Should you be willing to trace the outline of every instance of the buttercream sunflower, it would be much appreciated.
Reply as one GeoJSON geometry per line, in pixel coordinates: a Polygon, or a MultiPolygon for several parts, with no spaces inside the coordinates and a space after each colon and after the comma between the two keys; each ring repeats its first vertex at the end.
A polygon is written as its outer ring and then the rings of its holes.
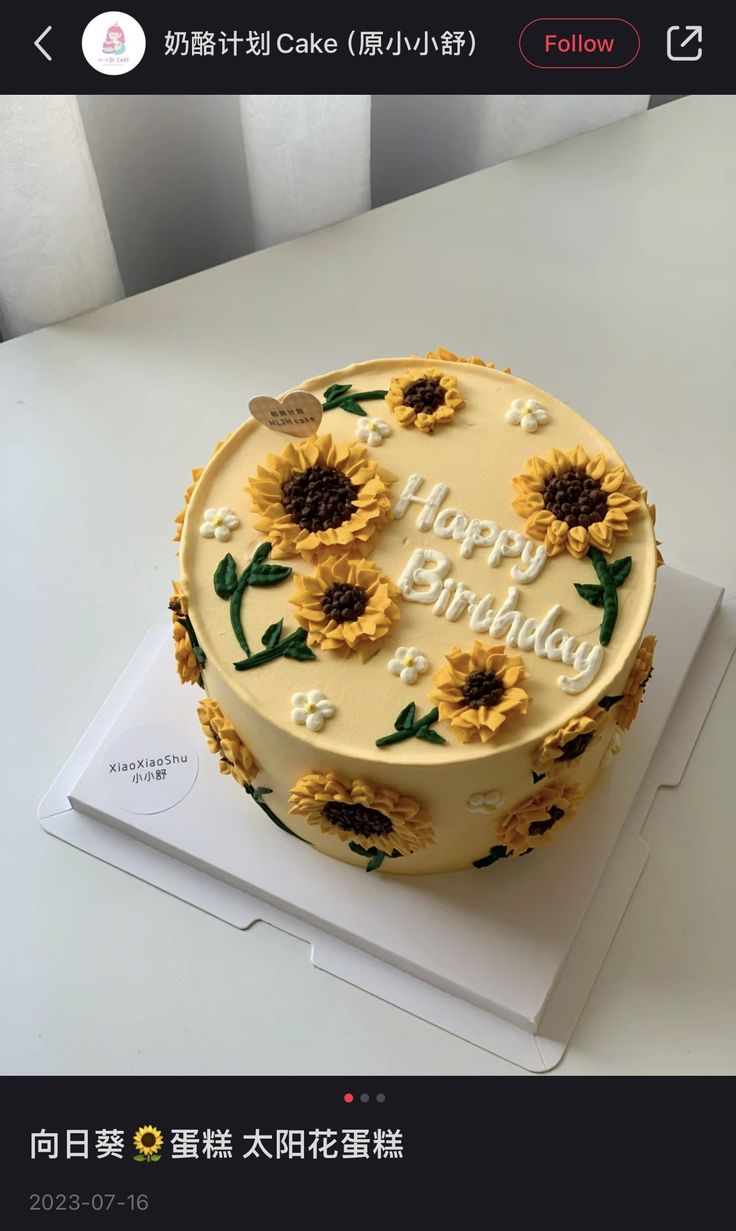
{"type": "Polygon", "coordinates": [[[345,656],[356,652],[364,662],[375,654],[401,613],[396,602],[400,594],[398,587],[371,562],[345,556],[330,556],[319,562],[313,576],[295,576],[294,594],[289,600],[296,608],[296,621],[308,631],[307,644],[345,656]]]}
{"type": "Polygon", "coordinates": [[[608,469],[602,452],[591,459],[583,448],[579,445],[567,452],[554,449],[544,457],[529,457],[525,473],[512,479],[519,495],[513,502],[514,511],[527,518],[525,532],[529,537],[544,542],[548,555],[555,556],[566,550],[577,559],[584,557],[592,546],[609,555],[613,551],[617,537],[630,533],[629,521],[642,512],[642,488],[633,482],[623,465],[608,469]]]}
{"type": "Polygon", "coordinates": [[[519,856],[534,848],[544,846],[552,842],[561,828],[573,819],[584,795],[578,784],[571,782],[556,782],[545,785],[521,803],[501,821],[498,831],[498,842],[505,846],[509,855],[519,856]]]}
{"type": "Polygon", "coordinates": [[[648,682],[652,674],[656,636],[648,635],[643,640],[635,659],[621,699],[615,709],[616,723],[621,730],[628,731],[635,721],[648,682]]]}
{"type": "Polygon", "coordinates": [[[379,530],[392,514],[389,487],[396,478],[373,460],[363,445],[336,441],[328,434],[317,438],[313,437],[296,444],[290,443],[281,455],[268,455],[246,487],[253,501],[254,525],[273,543],[273,557],[290,557],[298,554],[310,559],[329,553],[368,554],[379,530]]]}
{"type": "Polygon", "coordinates": [[[182,683],[200,683],[202,668],[196,657],[189,632],[183,621],[188,617],[188,605],[187,596],[183,586],[179,581],[173,581],[173,594],[168,604],[172,614],[173,637],[177,672],[182,683]]]}
{"type": "Polygon", "coordinates": [[[486,644],[476,641],[469,651],[454,646],[446,655],[446,663],[434,676],[435,689],[430,693],[430,699],[438,705],[440,720],[448,720],[462,742],[478,739],[485,743],[490,740],[509,718],[527,714],[529,695],[519,686],[528,676],[519,657],[508,657],[502,647],[486,644]]]}
{"type": "MultiPolygon", "coordinates": [[[[192,482],[186,489],[184,495],[184,506],[174,519],[176,529],[172,540],[177,542],[181,540],[186,512],[199,480],[204,470],[204,467],[192,469],[192,482]]],[[[214,456],[228,439],[231,434],[229,434],[216,443],[211,456],[214,456]]]]}
{"type": "MultiPolygon", "coordinates": [[[[458,355],[442,347],[439,347],[434,350],[426,352],[425,357],[427,359],[441,360],[455,362],[467,363],[479,366],[483,366],[494,370],[496,366],[493,362],[488,362],[477,356],[466,357],[458,355]]],[[[511,369],[508,367],[503,369],[504,373],[510,374],[511,369]]]]}
{"type": "Polygon", "coordinates": [[[546,774],[556,766],[564,766],[577,763],[608,718],[608,712],[595,703],[586,713],[571,719],[560,728],[546,736],[533,755],[534,770],[546,774]]]}
{"type": "Polygon", "coordinates": [[[432,434],[436,428],[450,422],[465,403],[457,387],[457,378],[436,368],[410,370],[402,376],[393,378],[385,400],[401,426],[407,428],[415,426],[424,433],[432,434]]]}
{"type": "Polygon", "coordinates": [[[145,1125],[138,1128],[133,1137],[133,1144],[138,1154],[148,1156],[160,1153],[164,1143],[163,1135],[157,1127],[150,1125],[145,1125]]]}
{"type": "Polygon", "coordinates": [[[332,772],[324,773],[312,772],[301,777],[292,789],[290,796],[290,813],[304,816],[308,823],[317,826],[323,833],[335,835],[342,842],[356,841],[363,846],[373,847],[389,856],[395,850],[406,857],[434,842],[431,820],[417,801],[394,790],[362,779],[344,781],[332,772]]]}
{"type": "Polygon", "coordinates": [[[211,751],[219,755],[219,768],[221,773],[232,776],[240,786],[249,785],[258,774],[259,767],[250,751],[242,741],[232,725],[223,713],[216,701],[206,697],[198,706],[197,713],[211,751]]]}
{"type": "MultiPolygon", "coordinates": [[[[663,555],[660,549],[661,545],[661,541],[657,539],[655,533],[656,555],[656,562],[657,568],[661,567],[665,562],[663,555]]],[[[656,504],[647,504],[647,509],[650,516],[653,528],[656,526],[656,504]]],[[[646,503],[647,497],[646,492],[643,497],[646,503]]]]}

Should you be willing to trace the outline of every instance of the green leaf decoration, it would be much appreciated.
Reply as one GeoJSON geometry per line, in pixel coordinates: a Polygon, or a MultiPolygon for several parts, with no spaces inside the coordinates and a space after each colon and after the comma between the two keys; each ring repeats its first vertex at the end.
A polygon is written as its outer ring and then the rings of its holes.
{"type": "Polygon", "coordinates": [[[253,788],[248,792],[254,799],[259,804],[264,796],[273,793],[271,788],[260,787],[258,788],[253,788]]]}
{"type": "Polygon", "coordinates": [[[301,661],[306,661],[315,660],[316,656],[312,649],[306,643],[306,634],[305,630],[301,630],[305,634],[303,639],[298,640],[289,638],[282,643],[284,647],[282,653],[285,658],[301,661]]]}
{"type": "Polygon", "coordinates": [[[161,1161],[161,1155],[157,1154],[152,1155],[148,1156],[150,1162],[155,1163],[161,1161]]]}
{"type": "Polygon", "coordinates": [[[419,720],[418,725],[421,728],[429,727],[439,719],[439,711],[438,707],[435,707],[430,710],[419,720]]]}
{"type": "Polygon", "coordinates": [[[473,861],[473,866],[477,868],[481,868],[489,866],[497,861],[508,857],[508,851],[505,845],[497,845],[491,848],[488,855],[480,859],[473,861]]]}
{"type": "Polygon", "coordinates": [[[632,557],[628,556],[612,562],[609,566],[609,570],[618,588],[626,579],[631,571],[632,565],[632,557]]]}
{"type": "Polygon", "coordinates": [[[366,417],[367,413],[354,398],[346,397],[340,403],[341,408],[347,412],[357,416],[366,417]]]}
{"type": "Polygon", "coordinates": [[[574,583],[574,587],[580,596],[592,605],[597,606],[602,606],[604,597],[603,586],[595,584],[588,584],[574,583]]]}
{"type": "Polygon", "coordinates": [[[146,1160],[146,1156],[142,1154],[138,1154],[134,1155],[134,1161],[139,1162],[145,1162],[146,1160]]]}
{"type": "Polygon", "coordinates": [[[254,587],[275,585],[280,583],[292,575],[292,568],[288,566],[276,565],[268,565],[263,565],[253,568],[249,578],[249,584],[254,587]]]}
{"type": "Polygon", "coordinates": [[[335,398],[339,398],[351,389],[351,384],[333,384],[326,389],[323,396],[324,402],[329,402],[335,398]]]}
{"type": "Polygon", "coordinates": [[[236,565],[232,556],[229,552],[220,562],[214,574],[214,587],[218,596],[223,599],[229,599],[237,587],[238,582],[236,565]]]}
{"type": "Polygon", "coordinates": [[[277,645],[280,639],[283,626],[283,618],[276,623],[270,625],[262,637],[262,644],[268,648],[272,648],[277,645]]]}
{"type": "Polygon", "coordinates": [[[598,705],[605,710],[608,711],[621,700],[623,699],[623,694],[614,696],[613,695],[605,696],[599,700],[598,705]]]}
{"type": "Polygon", "coordinates": [[[414,723],[416,708],[416,704],[412,701],[402,710],[395,721],[394,726],[397,731],[409,730],[414,723]]]}
{"type": "Polygon", "coordinates": [[[192,646],[192,651],[197,662],[201,669],[206,666],[206,656],[200,645],[192,646]]]}
{"type": "Polygon", "coordinates": [[[532,775],[533,783],[536,784],[545,778],[547,776],[544,773],[538,774],[532,769],[532,775]]]}
{"type": "Polygon", "coordinates": [[[257,548],[251,560],[251,565],[256,565],[260,564],[267,559],[272,549],[272,545],[270,541],[266,541],[257,548]]]}
{"type": "Polygon", "coordinates": [[[446,744],[447,740],[438,732],[432,729],[421,727],[421,724],[416,733],[417,738],[436,744],[446,744]]]}
{"type": "Polygon", "coordinates": [[[348,843],[349,849],[359,856],[367,858],[366,872],[371,872],[377,870],[386,858],[392,859],[402,857],[401,852],[394,850],[389,854],[373,846],[367,848],[362,846],[356,842],[352,841],[348,843]]]}

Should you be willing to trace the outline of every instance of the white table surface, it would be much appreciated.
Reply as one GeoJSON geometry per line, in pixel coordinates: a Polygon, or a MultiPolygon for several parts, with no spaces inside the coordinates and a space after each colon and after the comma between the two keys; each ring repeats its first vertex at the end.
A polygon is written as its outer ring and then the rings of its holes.
{"type": "MultiPolygon", "coordinates": [[[[170,529],[191,466],[204,463],[213,442],[241,420],[249,395],[283,389],[305,377],[369,355],[420,352],[438,344],[492,358],[564,398],[610,435],[659,506],[658,526],[668,561],[736,591],[736,538],[733,532],[734,247],[732,213],[736,190],[736,97],[689,98],[74,320],[0,346],[4,596],[0,612],[4,676],[2,854],[0,858],[0,1063],[5,1073],[64,1074],[493,1074],[520,1070],[311,967],[305,945],[262,924],[244,934],[46,836],[34,819],[38,801],[150,625],[162,621],[176,567],[170,529]]],[[[735,1073],[736,834],[731,774],[736,671],[732,663],[679,788],[660,792],[645,831],[653,853],[558,1073],[735,1073]]]]}

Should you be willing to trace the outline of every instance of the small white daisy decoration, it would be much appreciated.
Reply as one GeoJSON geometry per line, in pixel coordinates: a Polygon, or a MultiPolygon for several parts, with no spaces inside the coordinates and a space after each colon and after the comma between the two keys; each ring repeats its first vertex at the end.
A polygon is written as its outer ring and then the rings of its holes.
{"type": "Polygon", "coordinates": [[[380,446],[385,438],[391,434],[391,427],[383,419],[372,417],[364,417],[356,428],[355,439],[374,447],[380,446]]]}
{"type": "Polygon", "coordinates": [[[204,520],[200,527],[200,534],[206,538],[214,538],[221,542],[227,542],[231,536],[231,531],[238,528],[240,524],[237,516],[230,508],[207,508],[204,514],[204,520]]]}
{"type": "Polygon", "coordinates": [[[334,716],[337,707],[322,695],[321,691],[312,690],[307,693],[300,692],[293,694],[291,701],[292,707],[291,716],[293,721],[298,725],[305,725],[311,732],[318,732],[322,730],[326,720],[334,716]]]}
{"type": "Polygon", "coordinates": [[[513,425],[520,425],[525,432],[532,433],[536,432],[540,426],[546,425],[550,420],[550,416],[544,407],[534,399],[515,399],[505,416],[507,422],[513,425]]]}
{"type": "Polygon", "coordinates": [[[466,808],[472,812],[487,815],[494,811],[503,804],[503,796],[498,790],[492,790],[484,793],[476,793],[470,796],[466,801],[466,808]]]}
{"type": "Polygon", "coordinates": [[[415,647],[398,647],[388,664],[388,669],[392,675],[398,676],[402,683],[410,685],[415,683],[419,675],[425,673],[429,665],[427,658],[415,647]]]}

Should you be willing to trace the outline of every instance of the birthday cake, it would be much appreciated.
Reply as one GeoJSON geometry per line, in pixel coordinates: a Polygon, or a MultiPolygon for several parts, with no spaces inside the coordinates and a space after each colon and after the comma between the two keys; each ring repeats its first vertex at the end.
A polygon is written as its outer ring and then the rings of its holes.
{"type": "Polygon", "coordinates": [[[318,851],[370,872],[425,875],[487,866],[563,839],[570,823],[595,823],[594,801],[580,807],[635,720],[652,668],[655,638],[644,634],[661,559],[654,530],[654,509],[610,442],[568,405],[505,370],[440,349],[419,357],[376,359],[308,380],[285,395],[252,399],[252,416],[219,444],[205,468],[195,471],[176,522],[181,568],[170,603],[177,670],[182,681],[203,688],[197,709],[205,737],[225,773],[260,806],[263,823],[279,826],[281,842],[304,841],[318,851]]]}

